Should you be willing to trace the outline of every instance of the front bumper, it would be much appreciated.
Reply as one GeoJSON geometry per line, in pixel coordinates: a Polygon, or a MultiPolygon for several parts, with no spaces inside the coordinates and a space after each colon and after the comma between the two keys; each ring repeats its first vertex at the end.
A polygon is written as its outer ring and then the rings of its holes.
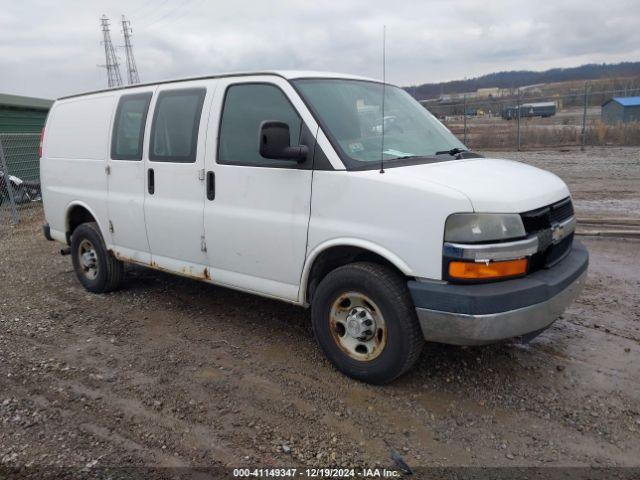
{"type": "Polygon", "coordinates": [[[408,285],[425,339],[429,341],[459,345],[477,345],[491,343],[536,332],[549,327],[581,292],[587,276],[588,252],[579,241],[574,240],[572,251],[560,262],[551,268],[538,271],[523,278],[493,283],[469,285],[460,285],[438,282],[427,282],[409,281],[408,285]]]}

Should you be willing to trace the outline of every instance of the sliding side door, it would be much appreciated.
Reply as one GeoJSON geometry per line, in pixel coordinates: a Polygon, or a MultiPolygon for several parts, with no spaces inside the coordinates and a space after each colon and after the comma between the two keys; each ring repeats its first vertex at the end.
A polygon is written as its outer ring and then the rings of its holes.
{"type": "Polygon", "coordinates": [[[185,82],[163,85],[158,88],[153,107],[153,115],[149,141],[148,156],[145,160],[146,171],[145,214],[147,233],[154,266],[189,276],[202,278],[207,276],[208,259],[204,243],[203,220],[203,207],[205,195],[204,172],[204,163],[207,126],[208,105],[215,86],[215,81],[185,82]]]}

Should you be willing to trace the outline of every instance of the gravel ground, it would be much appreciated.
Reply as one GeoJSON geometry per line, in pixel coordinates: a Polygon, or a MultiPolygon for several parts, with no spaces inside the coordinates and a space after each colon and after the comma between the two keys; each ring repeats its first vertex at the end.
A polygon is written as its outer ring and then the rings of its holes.
{"type": "MultiPolygon", "coordinates": [[[[387,445],[392,446],[410,466],[640,466],[640,242],[632,240],[583,238],[592,255],[586,291],[557,323],[531,343],[465,348],[428,344],[416,368],[390,386],[376,387],[352,381],[334,370],[313,342],[307,310],[142,268],[130,267],[123,290],[107,295],[87,294],[75,278],[69,257],[58,256],[59,245],[43,240],[37,211],[17,227],[0,229],[0,471],[29,472],[44,466],[51,473],[58,467],[82,469],[88,475],[104,466],[204,467],[229,466],[392,466],[387,445]]],[[[572,186],[579,202],[597,185],[598,171],[578,168],[581,178],[572,178],[552,153],[534,153],[532,162],[559,172],[572,186]]],[[[609,197],[602,188],[597,195],[637,202],[639,183],[625,183],[637,173],[637,155],[626,153],[632,174],[616,176],[609,197]]]]}

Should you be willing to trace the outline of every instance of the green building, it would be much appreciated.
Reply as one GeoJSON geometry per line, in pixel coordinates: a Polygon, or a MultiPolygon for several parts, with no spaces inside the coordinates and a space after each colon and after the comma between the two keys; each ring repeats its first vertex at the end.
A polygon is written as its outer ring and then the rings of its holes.
{"type": "Polygon", "coordinates": [[[4,94],[0,94],[0,133],[39,133],[43,127],[47,114],[53,103],[53,100],[4,94]]]}
{"type": "Polygon", "coordinates": [[[5,160],[9,173],[24,180],[37,181],[39,177],[39,169],[38,148],[39,140],[38,136],[44,125],[47,114],[53,103],[52,100],[5,94],[0,94],[0,139],[2,143],[5,160]]]}

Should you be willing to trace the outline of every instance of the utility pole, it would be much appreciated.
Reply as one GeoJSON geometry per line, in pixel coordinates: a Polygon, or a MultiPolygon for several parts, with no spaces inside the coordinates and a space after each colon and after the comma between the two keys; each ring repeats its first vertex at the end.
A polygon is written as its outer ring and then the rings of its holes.
{"type": "Polygon", "coordinates": [[[134,56],[131,41],[132,29],[129,21],[122,14],[121,24],[122,22],[122,31],[124,36],[126,61],[127,61],[127,67],[128,81],[130,85],[140,83],[140,80],[134,56]]]}
{"type": "Polygon", "coordinates": [[[584,89],[583,104],[582,130],[581,135],[582,133],[581,144],[581,150],[584,151],[586,142],[586,120],[587,116],[588,98],[588,82],[585,81],[584,89]]]}
{"type": "Polygon", "coordinates": [[[521,93],[520,88],[518,88],[517,93],[517,147],[517,151],[520,151],[521,147],[521,132],[520,128],[521,116],[521,93]]]}
{"type": "Polygon", "coordinates": [[[122,80],[120,72],[118,60],[110,37],[109,20],[107,16],[103,14],[101,18],[100,17],[103,36],[103,43],[105,51],[106,64],[103,66],[107,69],[108,84],[108,88],[122,86],[122,80]]]}
{"type": "Polygon", "coordinates": [[[463,99],[463,144],[466,145],[467,143],[467,107],[466,94],[464,94],[463,99]]]}

